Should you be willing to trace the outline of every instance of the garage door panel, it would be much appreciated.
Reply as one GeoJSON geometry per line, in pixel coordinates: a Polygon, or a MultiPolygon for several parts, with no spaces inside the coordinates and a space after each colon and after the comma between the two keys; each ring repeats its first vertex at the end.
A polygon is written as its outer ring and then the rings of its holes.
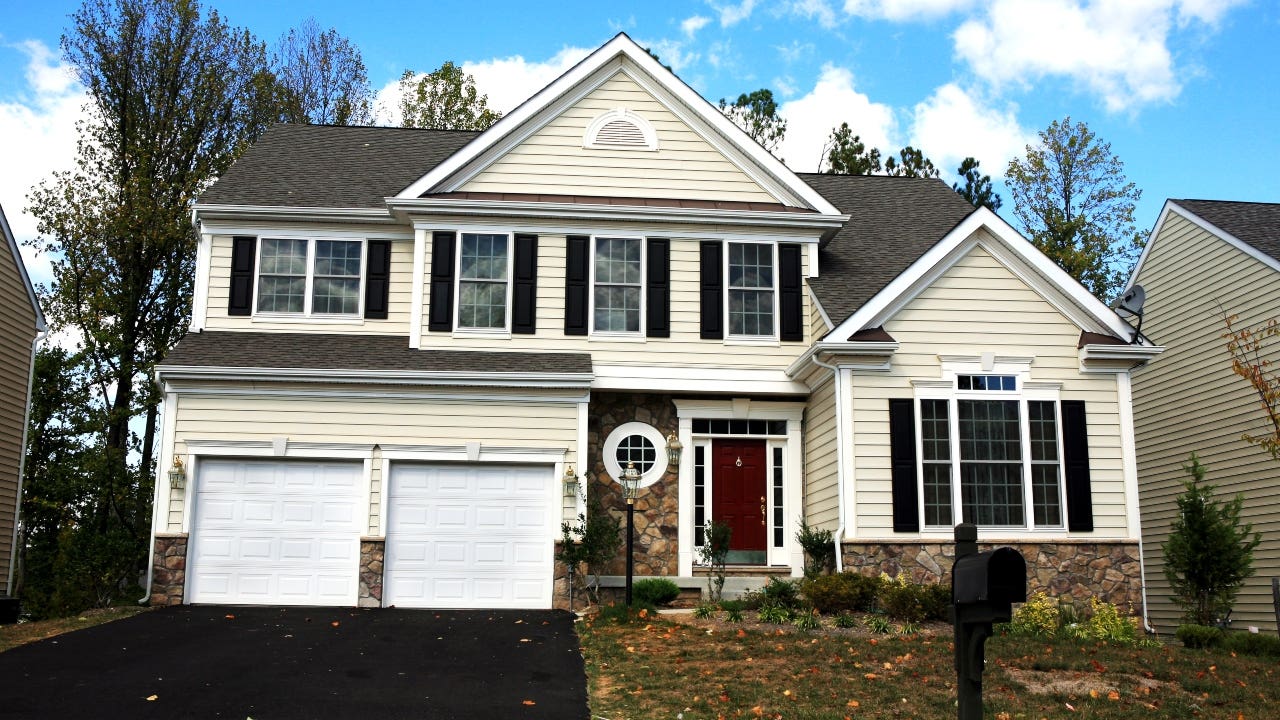
{"type": "Polygon", "coordinates": [[[389,605],[431,607],[550,607],[555,525],[552,516],[554,480],[549,466],[447,465],[397,465],[392,468],[388,499],[388,525],[384,603],[389,605]]]}

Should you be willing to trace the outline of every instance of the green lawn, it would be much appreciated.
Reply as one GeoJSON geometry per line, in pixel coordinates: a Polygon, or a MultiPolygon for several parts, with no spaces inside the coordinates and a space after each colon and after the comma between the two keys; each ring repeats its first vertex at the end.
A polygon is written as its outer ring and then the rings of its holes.
{"type": "MultiPolygon", "coordinates": [[[[703,626],[655,619],[623,626],[602,621],[578,624],[589,678],[592,717],[608,720],[752,718],[756,717],[806,720],[855,718],[955,718],[954,662],[949,634],[883,635],[828,629],[805,634],[792,627],[757,624],[703,626]]],[[[1280,670],[1274,660],[1170,646],[1147,649],[1113,647],[1102,643],[1054,642],[1005,636],[988,641],[985,699],[988,717],[1000,720],[1054,718],[1129,719],[1225,718],[1229,720],[1263,720],[1280,717],[1280,670]]]]}

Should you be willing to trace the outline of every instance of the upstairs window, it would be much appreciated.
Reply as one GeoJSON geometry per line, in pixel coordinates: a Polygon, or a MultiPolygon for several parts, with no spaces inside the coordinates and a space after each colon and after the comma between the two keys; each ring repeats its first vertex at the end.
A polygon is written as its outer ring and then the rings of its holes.
{"type": "Polygon", "coordinates": [[[642,326],[642,291],[644,286],[643,259],[643,241],[639,238],[618,238],[596,237],[594,246],[593,331],[597,333],[639,333],[642,326]]]}
{"type": "Polygon", "coordinates": [[[256,299],[256,313],[299,314],[321,316],[357,316],[360,312],[363,240],[295,239],[265,238],[259,243],[258,276],[256,299]]]}
{"type": "Polygon", "coordinates": [[[508,322],[510,235],[489,233],[460,233],[458,280],[458,329],[505,330],[508,322]]]}
{"type": "Polygon", "coordinates": [[[774,245],[770,243],[728,243],[728,302],[729,332],[730,336],[774,337],[775,298],[774,245]]]}

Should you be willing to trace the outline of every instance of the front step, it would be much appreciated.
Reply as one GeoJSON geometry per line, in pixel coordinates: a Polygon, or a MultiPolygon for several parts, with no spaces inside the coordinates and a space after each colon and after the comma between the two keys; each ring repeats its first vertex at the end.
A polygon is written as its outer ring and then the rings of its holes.
{"type": "MultiPolygon", "coordinates": [[[[772,577],[789,577],[792,570],[788,567],[775,567],[756,565],[736,565],[730,564],[725,567],[725,577],[749,577],[760,576],[765,578],[772,577]]],[[[708,566],[695,566],[693,570],[695,577],[707,577],[712,573],[708,566]]]]}
{"type": "MultiPolygon", "coordinates": [[[[727,566],[725,581],[722,591],[722,598],[727,600],[740,599],[747,593],[760,590],[773,578],[789,579],[792,574],[789,567],[738,566],[727,566]]],[[[710,573],[707,567],[694,567],[694,576],[633,576],[633,582],[650,577],[661,577],[674,583],[687,593],[698,592],[703,601],[709,599],[708,582],[710,573]]],[[[625,587],[625,576],[601,576],[601,588],[617,591],[625,587]]]]}

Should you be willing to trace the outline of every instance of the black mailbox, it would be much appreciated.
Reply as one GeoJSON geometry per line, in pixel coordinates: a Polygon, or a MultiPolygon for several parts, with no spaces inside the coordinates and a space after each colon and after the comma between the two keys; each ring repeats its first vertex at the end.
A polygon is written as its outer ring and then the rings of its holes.
{"type": "Polygon", "coordinates": [[[981,604],[1003,605],[1026,602],[1026,563],[1021,554],[1011,548],[1003,547],[987,552],[983,552],[956,559],[953,571],[953,602],[958,605],[981,604]]]}

